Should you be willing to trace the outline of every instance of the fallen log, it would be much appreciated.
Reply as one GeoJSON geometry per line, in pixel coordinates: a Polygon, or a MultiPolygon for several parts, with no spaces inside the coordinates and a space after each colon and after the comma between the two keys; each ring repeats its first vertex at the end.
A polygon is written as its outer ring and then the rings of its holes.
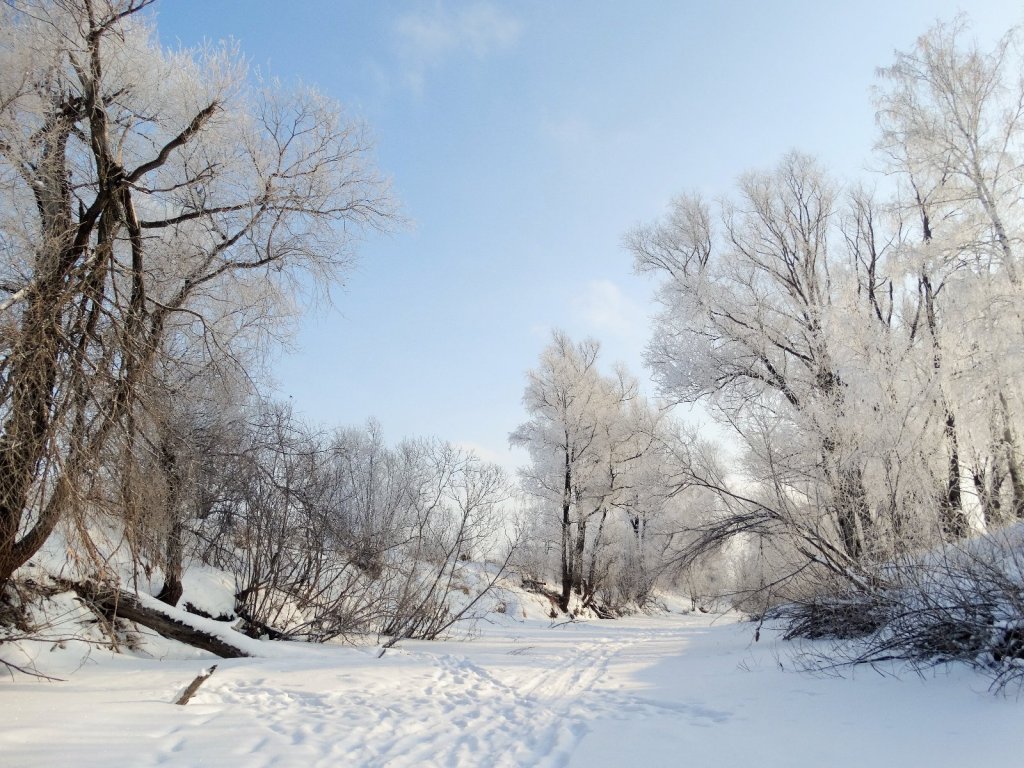
{"type": "Polygon", "coordinates": [[[126,591],[89,582],[64,582],[93,610],[111,622],[118,618],[133,622],[148,628],[167,638],[207,651],[223,658],[237,658],[250,656],[247,652],[231,644],[225,639],[201,630],[155,609],[143,605],[137,597],[126,591]]]}
{"type": "Polygon", "coordinates": [[[248,627],[246,635],[257,640],[261,635],[265,635],[272,640],[289,640],[290,638],[283,632],[253,617],[239,600],[236,614],[245,621],[248,627]]]}

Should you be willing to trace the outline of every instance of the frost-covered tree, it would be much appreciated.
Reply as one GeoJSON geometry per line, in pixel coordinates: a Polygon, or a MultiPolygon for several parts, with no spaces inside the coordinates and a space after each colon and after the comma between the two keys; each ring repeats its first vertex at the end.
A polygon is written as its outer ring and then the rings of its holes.
{"type": "Polygon", "coordinates": [[[803,155],[791,154],[772,172],[747,174],[740,179],[738,200],[724,203],[717,223],[708,204],[694,195],[677,198],[667,219],[655,225],[634,230],[628,241],[640,271],[660,274],[664,279],[659,295],[662,309],[648,357],[663,394],[681,403],[706,399],[747,438],[747,446],[756,462],[770,467],[777,488],[822,504],[822,525],[833,525],[843,550],[854,561],[863,554],[872,523],[865,496],[862,461],[841,426],[851,405],[837,338],[834,281],[841,278],[832,242],[836,220],[837,190],[815,161],[803,155]],[[785,448],[776,440],[767,440],[760,427],[769,414],[784,433],[785,448]]]}
{"type": "Polygon", "coordinates": [[[597,370],[599,346],[593,341],[576,343],[557,330],[550,345],[542,352],[539,366],[529,372],[523,402],[530,418],[509,436],[512,443],[527,448],[532,462],[521,471],[524,490],[536,500],[535,510],[542,522],[554,518],[559,578],[559,603],[562,610],[568,610],[573,592],[587,605],[597,594],[613,602],[644,601],[664,563],[650,554],[666,552],[662,531],[653,524],[669,506],[662,449],[667,422],[665,415],[638,393],[636,380],[620,368],[611,377],[597,370]]]}
{"type": "MultiPolygon", "coordinates": [[[[1003,478],[1008,478],[1008,506],[1013,517],[1024,516],[1024,479],[1018,449],[1021,360],[1018,350],[1022,331],[1021,197],[1024,130],[1024,80],[1019,76],[1022,62],[1017,31],[1011,31],[986,52],[969,39],[966,20],[937,24],[907,52],[898,52],[892,65],[881,70],[883,81],[877,95],[880,149],[900,181],[907,218],[918,225],[917,245],[903,252],[905,273],[917,280],[922,328],[931,349],[935,396],[941,407],[949,462],[946,510],[962,508],[960,484],[967,465],[987,523],[1002,522],[1003,478]]],[[[967,520],[957,523],[962,532],[967,520]]]]}
{"type": "Polygon", "coordinates": [[[729,472],[700,452],[680,451],[684,477],[719,494],[720,513],[697,532],[695,547],[717,546],[736,534],[773,541],[762,550],[784,560],[783,568],[792,575],[819,566],[858,586],[869,563],[938,541],[962,539],[984,525],[999,525],[1020,514],[1024,491],[1019,454],[1022,307],[1020,289],[1021,120],[1024,116],[1024,87],[1014,33],[1001,40],[990,53],[964,43],[964,23],[937,26],[886,70],[877,97],[881,149],[899,184],[892,200],[883,200],[864,187],[842,190],[811,158],[791,153],[771,172],[744,174],[733,197],[713,206],[693,195],[677,198],[665,219],[628,235],[639,271],[659,275],[661,306],[648,356],[663,395],[676,402],[705,402],[743,444],[743,467],[729,472]]]}
{"type": "Polygon", "coordinates": [[[534,460],[522,477],[529,493],[558,505],[558,537],[560,576],[560,603],[563,610],[567,610],[572,589],[581,585],[583,538],[578,534],[581,523],[585,532],[586,521],[580,518],[579,505],[587,491],[587,485],[600,464],[599,426],[594,417],[595,413],[610,406],[597,365],[598,344],[590,340],[576,345],[563,333],[555,331],[551,345],[543,351],[539,367],[529,372],[524,404],[531,418],[512,433],[510,443],[528,448],[534,460]]]}
{"type": "Polygon", "coordinates": [[[84,503],[79,493],[118,433],[130,436],[142,386],[160,359],[167,365],[182,356],[227,355],[276,331],[301,273],[324,281],[350,263],[356,232],[385,224],[390,214],[388,190],[369,163],[363,128],[344,117],[339,105],[308,88],[290,89],[249,76],[239,55],[228,46],[171,52],[159,45],[150,22],[140,13],[150,0],[17,0],[0,6],[0,365],[0,585],[43,544],[59,520],[84,503]]]}

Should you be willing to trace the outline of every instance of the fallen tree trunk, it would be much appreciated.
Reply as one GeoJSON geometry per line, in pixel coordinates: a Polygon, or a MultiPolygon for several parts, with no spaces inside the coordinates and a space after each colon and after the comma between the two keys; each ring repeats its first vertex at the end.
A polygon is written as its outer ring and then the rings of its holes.
{"type": "Polygon", "coordinates": [[[262,635],[266,635],[270,640],[289,640],[290,638],[283,632],[253,617],[249,611],[239,602],[237,603],[236,614],[245,621],[248,626],[247,636],[257,639],[262,635]]]}
{"type": "Polygon", "coordinates": [[[136,596],[119,589],[97,585],[91,582],[65,582],[66,586],[73,590],[96,612],[110,621],[118,618],[133,622],[153,630],[165,637],[209,652],[223,658],[237,658],[250,656],[247,652],[231,644],[225,639],[201,630],[155,609],[143,605],[136,596]]]}

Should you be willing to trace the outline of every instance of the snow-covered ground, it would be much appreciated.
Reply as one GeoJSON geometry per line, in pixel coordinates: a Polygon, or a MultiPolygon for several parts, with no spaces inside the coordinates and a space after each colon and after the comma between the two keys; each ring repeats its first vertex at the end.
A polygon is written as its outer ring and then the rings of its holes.
{"type": "Polygon", "coordinates": [[[791,648],[766,633],[754,644],[752,625],[703,615],[671,615],[556,625],[538,619],[487,624],[469,641],[407,642],[377,659],[378,649],[265,643],[268,657],[224,661],[186,707],[170,704],[209,659],[148,660],[96,651],[67,682],[49,683],[22,678],[0,682],[0,762],[5,766],[479,766],[815,766],[921,766],[1022,765],[1020,729],[1024,702],[987,693],[987,681],[964,669],[896,679],[865,668],[846,678],[811,676],[791,670],[791,648]]]}

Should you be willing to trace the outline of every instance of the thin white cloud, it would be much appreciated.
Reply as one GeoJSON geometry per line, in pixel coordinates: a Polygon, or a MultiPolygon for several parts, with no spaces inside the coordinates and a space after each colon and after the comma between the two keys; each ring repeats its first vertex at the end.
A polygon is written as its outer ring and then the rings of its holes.
{"type": "Polygon", "coordinates": [[[601,279],[588,282],[581,293],[574,297],[572,303],[573,311],[578,320],[590,330],[599,334],[610,334],[622,337],[629,337],[643,332],[645,320],[644,311],[634,302],[611,280],[601,279]]]}
{"type": "Polygon", "coordinates": [[[482,59],[513,47],[518,40],[522,29],[521,22],[501,8],[489,2],[477,2],[469,4],[460,4],[453,10],[438,2],[432,9],[413,12],[399,17],[394,28],[401,57],[405,60],[407,68],[406,76],[409,83],[418,88],[422,87],[428,69],[439,65],[447,58],[466,54],[482,59]]]}

